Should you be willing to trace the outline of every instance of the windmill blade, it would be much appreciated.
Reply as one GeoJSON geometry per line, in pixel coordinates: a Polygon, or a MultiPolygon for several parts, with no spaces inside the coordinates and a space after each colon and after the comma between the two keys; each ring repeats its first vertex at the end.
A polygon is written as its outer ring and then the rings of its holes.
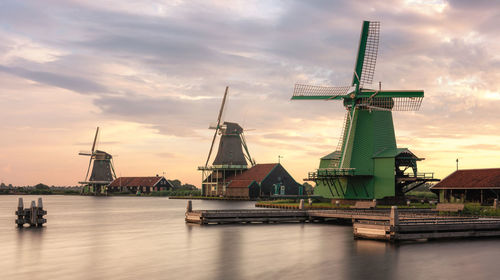
{"type": "Polygon", "coordinates": [[[91,165],[92,161],[92,157],[91,155],[89,162],[88,168],[86,173],[85,180],[83,181],[87,182],[88,174],[89,176],[89,172],[91,165]]]}
{"type": "Polygon", "coordinates": [[[377,97],[372,99],[366,98],[361,98],[361,102],[357,105],[363,109],[368,109],[382,111],[418,111],[422,103],[423,97],[377,97]]]}
{"type": "Polygon", "coordinates": [[[322,99],[326,100],[333,99],[339,99],[346,95],[350,92],[351,86],[320,86],[299,84],[295,84],[292,100],[297,99],[312,99],[310,100],[318,99],[322,99]]]}
{"type": "Polygon", "coordinates": [[[378,52],[379,39],[380,29],[380,22],[370,21],[364,21],[361,32],[356,61],[354,72],[352,85],[358,85],[362,87],[366,84],[371,84],[373,80],[378,52]]]}
{"type": "Polygon", "coordinates": [[[213,148],[215,142],[216,136],[220,128],[220,124],[225,104],[228,91],[228,86],[226,86],[226,87],[222,102],[221,107],[218,114],[217,123],[211,145],[209,151],[209,152],[205,165],[206,168],[210,159],[213,148]]]}
{"type": "Polygon", "coordinates": [[[384,90],[380,91],[368,90],[363,90],[360,94],[361,96],[360,101],[357,105],[360,109],[364,109],[388,111],[417,111],[420,107],[424,96],[424,92],[420,90],[409,90],[405,91],[391,90],[392,91],[384,90]]]}
{"type": "Polygon", "coordinates": [[[97,136],[98,138],[99,127],[97,127],[93,143],[91,151],[93,154],[96,146],[97,136]]]}
{"type": "Polygon", "coordinates": [[[113,179],[116,179],[117,178],[116,175],[114,167],[114,161],[112,157],[110,163],[110,165],[112,172],[113,179]]]}

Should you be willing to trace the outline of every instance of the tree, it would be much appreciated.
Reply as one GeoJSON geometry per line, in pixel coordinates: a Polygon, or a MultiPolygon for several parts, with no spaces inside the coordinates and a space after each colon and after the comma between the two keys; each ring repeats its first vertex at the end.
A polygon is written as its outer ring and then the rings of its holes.
{"type": "Polygon", "coordinates": [[[176,188],[180,188],[182,184],[180,180],[176,179],[172,180],[169,180],[169,181],[175,189],[176,188]]]}
{"type": "Polygon", "coordinates": [[[49,186],[48,186],[44,184],[40,183],[36,185],[33,187],[37,190],[48,190],[50,189],[49,186]]]}
{"type": "Polygon", "coordinates": [[[304,186],[305,191],[308,195],[312,195],[313,194],[313,190],[314,190],[313,186],[307,182],[304,182],[303,186],[304,186]]]}

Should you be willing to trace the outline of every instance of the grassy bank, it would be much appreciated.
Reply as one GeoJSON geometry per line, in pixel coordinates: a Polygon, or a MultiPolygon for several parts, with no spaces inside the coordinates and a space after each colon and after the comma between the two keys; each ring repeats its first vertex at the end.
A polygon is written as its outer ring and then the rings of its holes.
{"type": "MultiPolygon", "coordinates": [[[[500,209],[495,209],[490,206],[482,206],[478,203],[465,203],[464,206],[464,211],[460,213],[451,213],[447,212],[441,214],[452,215],[476,216],[491,217],[500,217],[500,209]]],[[[293,207],[298,208],[299,202],[292,200],[276,200],[274,201],[260,201],[256,203],[256,207],[263,207],[267,205],[280,206],[284,208],[289,207],[293,207]]],[[[435,208],[437,205],[426,203],[412,203],[409,205],[398,205],[398,209],[428,209],[435,208]]],[[[352,205],[341,205],[337,206],[331,203],[327,202],[313,202],[312,208],[318,208],[339,209],[348,208],[352,205]]],[[[388,209],[392,207],[389,205],[379,205],[375,208],[380,209],[388,209]]],[[[308,202],[304,200],[306,208],[308,207],[308,202]]]]}

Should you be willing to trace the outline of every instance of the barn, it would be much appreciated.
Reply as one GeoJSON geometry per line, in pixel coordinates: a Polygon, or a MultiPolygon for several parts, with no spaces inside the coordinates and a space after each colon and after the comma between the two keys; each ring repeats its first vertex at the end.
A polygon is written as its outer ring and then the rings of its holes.
{"type": "Polygon", "coordinates": [[[120,177],[116,179],[108,185],[108,192],[113,193],[113,192],[148,193],[155,191],[171,190],[173,187],[171,183],[163,176],[151,176],[149,177],[120,177]]]}
{"type": "Polygon", "coordinates": [[[477,169],[457,170],[432,187],[431,190],[439,194],[439,200],[442,202],[478,202],[482,204],[492,204],[495,199],[500,199],[500,168],[492,168],[488,169],[477,169]]]}
{"type": "Polygon", "coordinates": [[[225,197],[253,198],[262,197],[269,197],[274,194],[283,195],[298,195],[303,188],[301,184],[297,183],[293,178],[280,163],[271,163],[267,164],[257,164],[240,174],[231,177],[227,179],[228,184],[226,186],[225,192],[225,197]]]}

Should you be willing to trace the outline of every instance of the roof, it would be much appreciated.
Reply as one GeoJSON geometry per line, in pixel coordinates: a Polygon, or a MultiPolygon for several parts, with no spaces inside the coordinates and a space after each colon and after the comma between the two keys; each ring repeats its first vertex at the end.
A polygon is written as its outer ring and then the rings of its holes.
{"type": "Polygon", "coordinates": [[[440,182],[430,189],[500,189],[500,168],[492,168],[490,169],[480,169],[458,170],[449,175],[440,182]]]}
{"type": "Polygon", "coordinates": [[[402,154],[406,154],[411,157],[416,159],[417,160],[421,160],[423,159],[419,158],[414,154],[407,148],[397,148],[395,149],[385,149],[375,154],[374,154],[373,158],[391,158],[396,157],[402,154]]]}
{"type": "Polygon", "coordinates": [[[227,181],[231,181],[228,187],[247,187],[254,181],[259,183],[266,178],[266,176],[280,163],[270,163],[268,164],[257,164],[240,174],[228,178],[227,181]]]}
{"type": "Polygon", "coordinates": [[[228,186],[228,187],[235,188],[246,188],[250,186],[256,180],[232,180],[228,186]]]}
{"type": "Polygon", "coordinates": [[[134,187],[142,186],[143,187],[154,187],[160,180],[165,178],[162,176],[151,176],[149,177],[120,177],[116,179],[112,182],[110,183],[109,187],[119,187],[123,186],[134,187]]]}

